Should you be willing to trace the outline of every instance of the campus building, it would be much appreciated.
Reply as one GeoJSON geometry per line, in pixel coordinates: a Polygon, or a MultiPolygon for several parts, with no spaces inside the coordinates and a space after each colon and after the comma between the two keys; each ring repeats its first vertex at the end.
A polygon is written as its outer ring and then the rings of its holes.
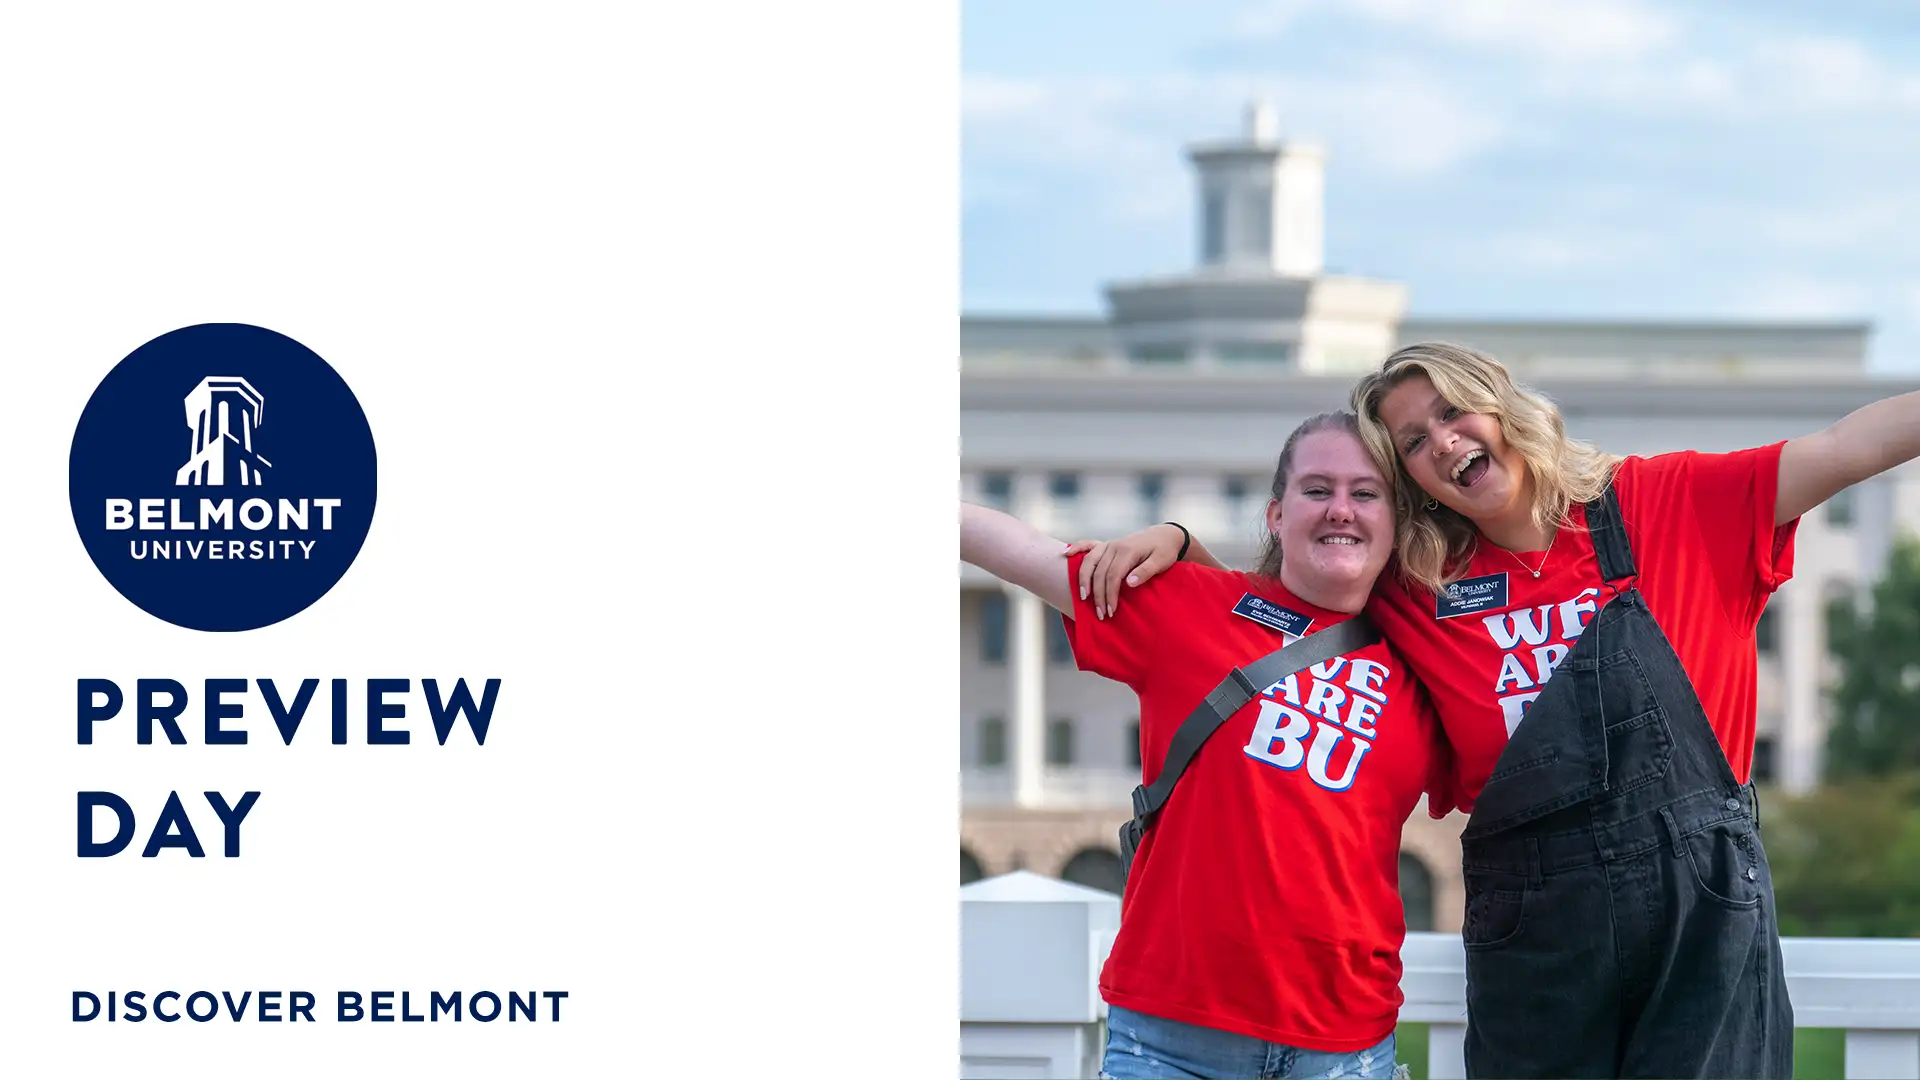
{"type": "MultiPolygon", "coordinates": [[[[962,316],[962,499],[1001,507],[1063,539],[1116,537],[1157,521],[1179,520],[1229,565],[1252,565],[1274,462],[1282,437],[1307,416],[1346,406],[1352,379],[1402,343],[1442,339],[1483,349],[1561,405],[1572,435],[1621,454],[1735,450],[1809,433],[1878,398],[1920,387],[1867,374],[1865,322],[1463,321],[1411,316],[1405,285],[1324,273],[1322,148],[1280,139],[1269,108],[1254,106],[1243,137],[1189,148],[1196,175],[1197,266],[1169,277],[1107,284],[1105,312],[1070,318],[970,312],[962,316]]],[[[1075,669],[1058,617],[1030,596],[965,565],[961,571],[962,880],[1024,868],[1118,891],[1117,835],[1140,771],[1136,699],[1126,687],[1075,669]]],[[[1801,522],[1794,578],[1773,597],[1756,637],[1760,671],[1756,780],[1798,793],[1819,783],[1825,728],[1825,603],[1856,594],[1876,575],[1898,530],[1920,524],[1920,476],[1907,468],[1847,490],[1801,522]]],[[[1403,835],[1403,888],[1413,929],[1459,930],[1462,891],[1458,866],[1461,814],[1435,823],[1417,809],[1403,835]]]]}

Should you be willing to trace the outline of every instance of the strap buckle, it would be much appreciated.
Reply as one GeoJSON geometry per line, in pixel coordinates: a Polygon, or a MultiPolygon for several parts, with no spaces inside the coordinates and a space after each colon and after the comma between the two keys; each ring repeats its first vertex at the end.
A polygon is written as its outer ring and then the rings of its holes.
{"type": "Polygon", "coordinates": [[[1122,824],[1119,829],[1119,852],[1123,868],[1123,874],[1129,871],[1136,850],[1144,832],[1141,820],[1135,817],[1122,824]]]}
{"type": "Polygon", "coordinates": [[[1153,812],[1149,804],[1149,793],[1146,785],[1138,785],[1132,790],[1131,801],[1135,822],[1143,822],[1153,812]]]}
{"type": "Polygon", "coordinates": [[[1230,669],[1229,677],[1218,685],[1207,696],[1206,703],[1221,723],[1248,702],[1259,696],[1264,688],[1255,684],[1245,671],[1238,667],[1230,669]]]}

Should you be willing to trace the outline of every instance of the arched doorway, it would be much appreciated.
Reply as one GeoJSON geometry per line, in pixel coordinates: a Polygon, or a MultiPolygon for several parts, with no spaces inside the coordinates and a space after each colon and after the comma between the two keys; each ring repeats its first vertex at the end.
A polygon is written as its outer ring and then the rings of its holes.
{"type": "Polygon", "coordinates": [[[1434,889],[1432,875],[1421,860],[1412,854],[1404,851],[1399,854],[1399,885],[1405,916],[1406,926],[1409,931],[1430,931],[1434,929],[1434,889]]]}
{"type": "Polygon", "coordinates": [[[1124,891],[1125,873],[1117,853],[1104,848],[1089,848],[1079,852],[1071,858],[1061,872],[1061,878],[1069,882],[1109,892],[1118,895],[1124,891]]]}
{"type": "Polygon", "coordinates": [[[985,875],[982,866],[976,857],[967,849],[963,846],[960,850],[960,883],[964,885],[983,879],[985,875]]]}

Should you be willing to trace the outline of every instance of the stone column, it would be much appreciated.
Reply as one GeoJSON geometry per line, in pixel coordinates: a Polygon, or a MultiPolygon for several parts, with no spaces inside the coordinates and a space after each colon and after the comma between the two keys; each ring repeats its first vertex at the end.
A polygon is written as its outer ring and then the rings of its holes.
{"type": "Polygon", "coordinates": [[[1010,739],[1009,753],[1015,806],[1034,809],[1043,803],[1045,739],[1044,701],[1046,664],[1044,620],[1049,614],[1044,603],[1025,589],[1008,586],[1009,633],[1008,638],[1010,739]]]}
{"type": "MultiPolygon", "coordinates": [[[[1025,590],[1006,585],[1008,604],[1009,761],[1015,807],[1036,808],[1044,802],[1046,631],[1044,620],[1051,615],[1043,601],[1025,590]]],[[[1051,531],[1053,523],[1045,473],[1024,472],[1014,477],[1012,496],[1012,514],[1044,532],[1051,531]]]]}
{"type": "Polygon", "coordinates": [[[1821,661],[1825,646],[1825,616],[1822,600],[1823,592],[1817,557],[1807,576],[1797,576],[1780,589],[1769,605],[1777,606],[1778,646],[1784,698],[1775,756],[1778,781],[1786,793],[1796,795],[1806,793],[1818,785],[1823,758],[1821,680],[1821,661]]]}

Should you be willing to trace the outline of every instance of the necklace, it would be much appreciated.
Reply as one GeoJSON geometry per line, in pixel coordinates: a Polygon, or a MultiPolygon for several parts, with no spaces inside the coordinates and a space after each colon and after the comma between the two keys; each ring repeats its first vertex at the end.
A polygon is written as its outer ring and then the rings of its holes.
{"type": "Polygon", "coordinates": [[[1539,579],[1551,554],[1554,543],[1557,539],[1557,530],[1555,536],[1550,539],[1549,544],[1543,553],[1539,568],[1530,567],[1515,553],[1510,550],[1501,547],[1511,558],[1529,572],[1534,579],[1539,579]]]}

